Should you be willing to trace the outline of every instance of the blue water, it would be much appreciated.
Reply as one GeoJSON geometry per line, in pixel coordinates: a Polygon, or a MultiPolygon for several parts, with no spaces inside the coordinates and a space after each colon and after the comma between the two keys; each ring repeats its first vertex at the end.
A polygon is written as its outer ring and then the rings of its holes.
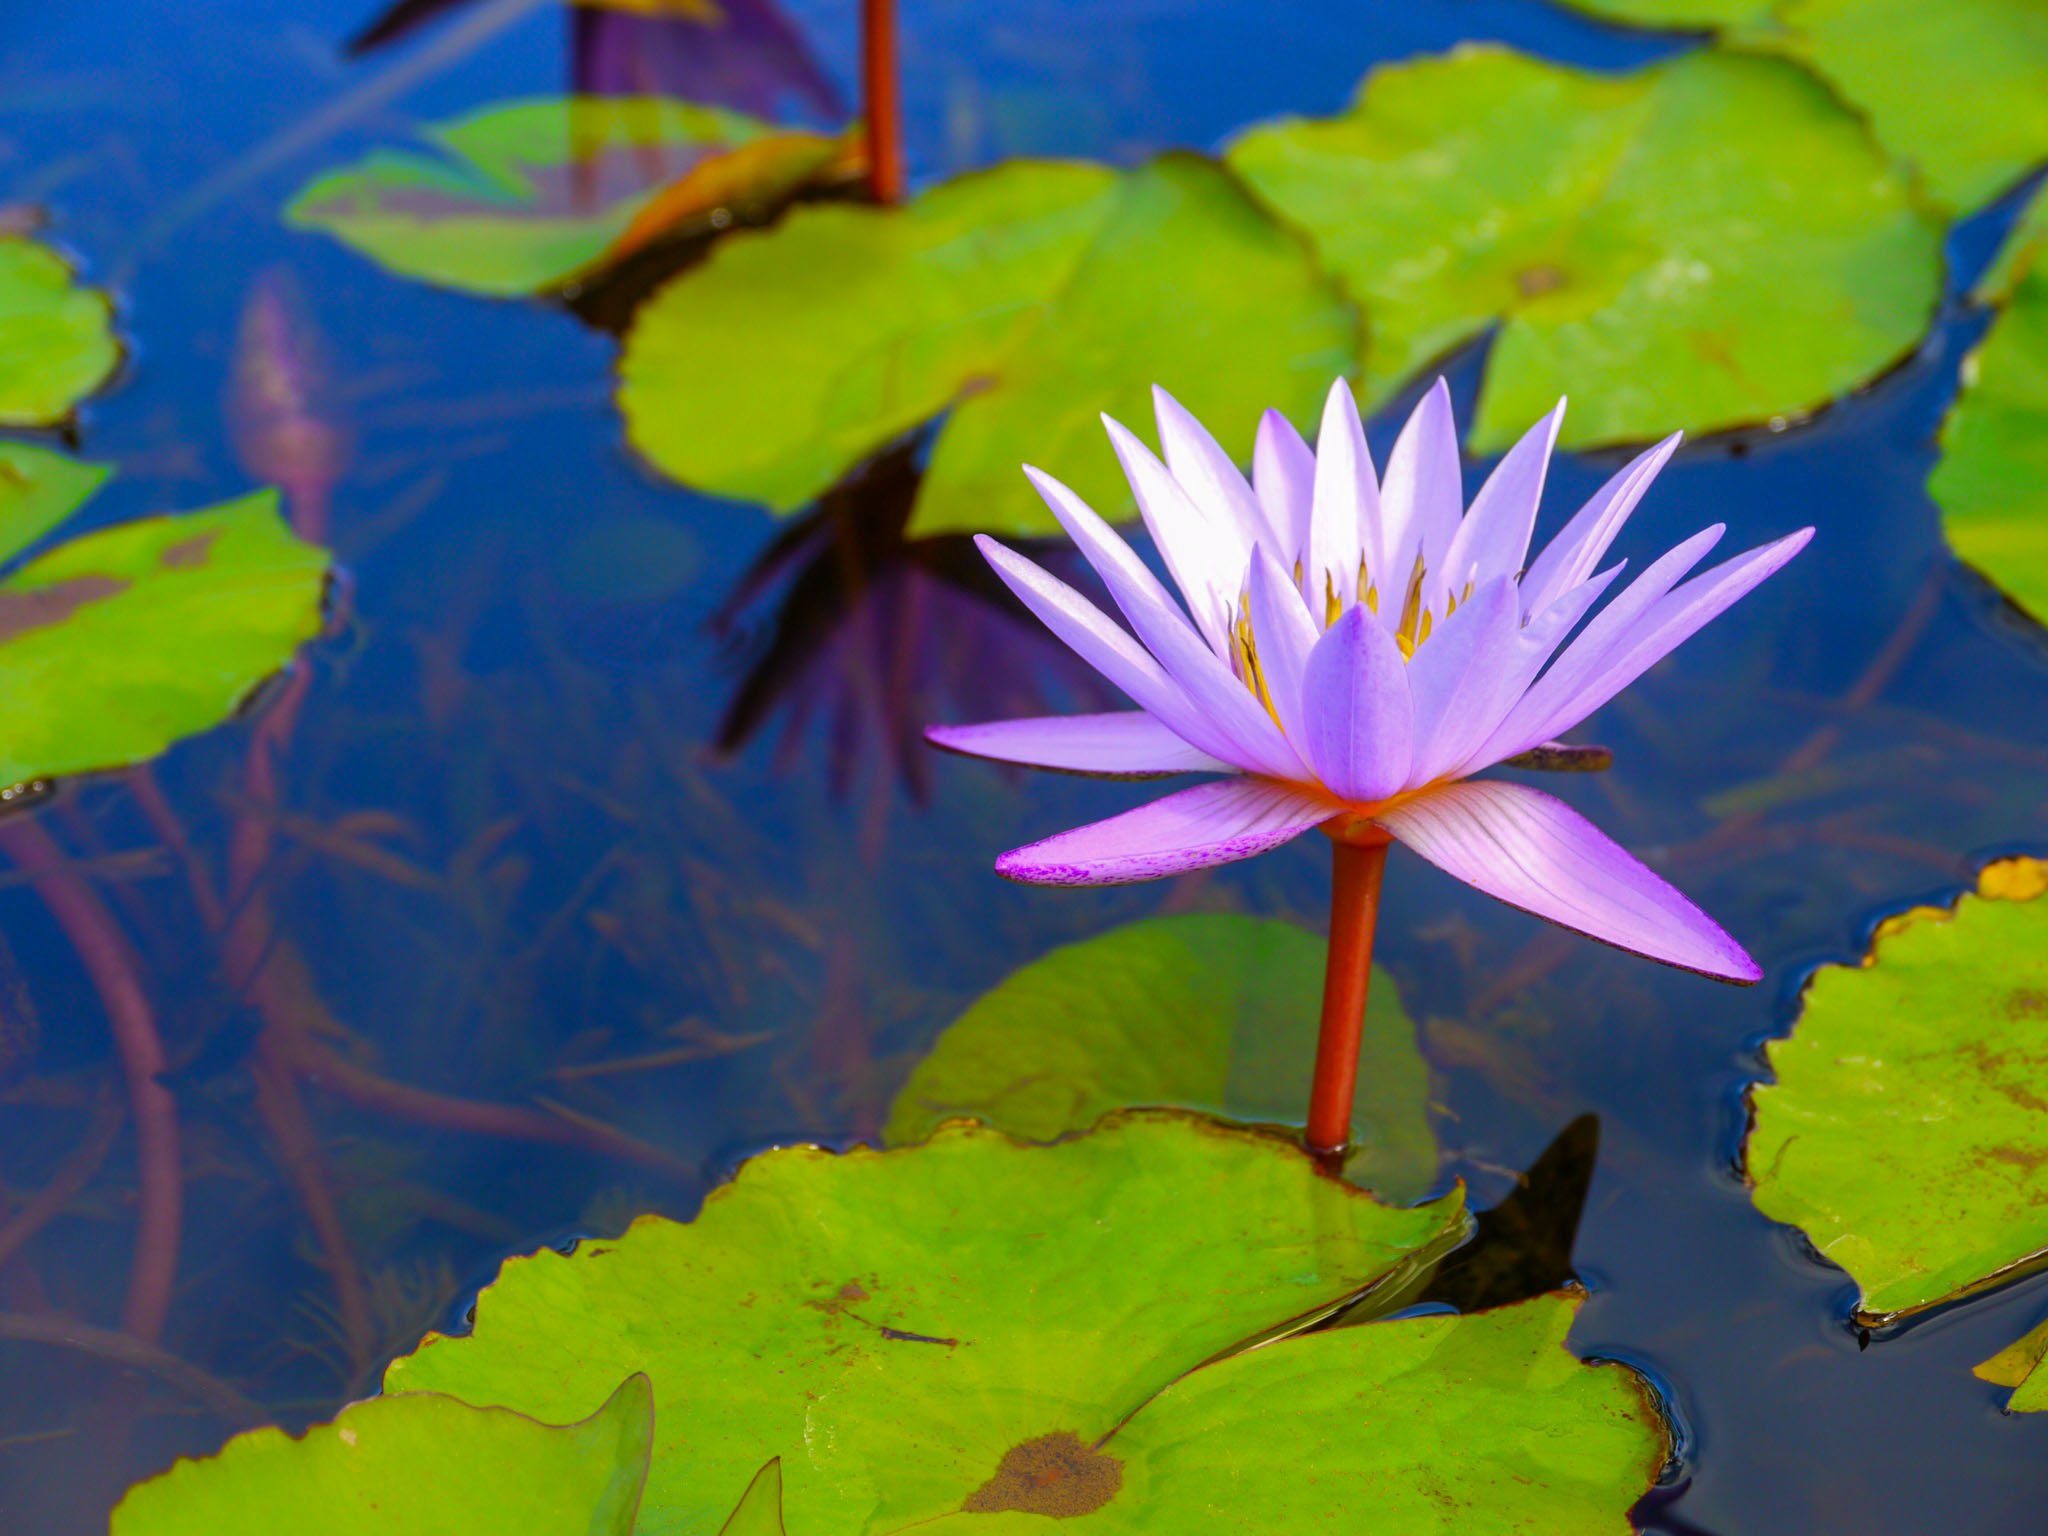
{"type": "MultiPolygon", "coordinates": [[[[719,635],[707,623],[781,530],[758,509],[696,497],[651,477],[625,451],[607,380],[616,344],[559,309],[434,293],[277,221],[277,207],[310,173],[484,101],[563,88],[563,20],[546,10],[329,132],[305,125],[420,46],[350,65],[335,46],[368,17],[357,3],[133,0],[113,17],[45,6],[12,18],[0,75],[0,199],[48,203],[57,237],[118,288],[135,351],[118,386],[85,410],[79,451],[121,467],[90,520],[200,505],[246,489],[221,410],[237,324],[254,282],[282,265],[329,344],[332,405],[353,443],[332,500],[353,617],[313,658],[316,678],[286,773],[290,834],[271,875],[281,915],[350,1051],[390,1078],[491,1100],[555,1099],[667,1148],[680,1173],[409,1125],[311,1094],[357,1256],[375,1273],[387,1352],[456,1317],[503,1256],[660,1209],[682,1214],[743,1154],[777,1140],[869,1135],[918,1051],[967,999],[1046,948],[1162,908],[1233,908],[1321,923],[1328,879],[1315,839],[1203,879],[1088,894],[1013,888],[988,870],[999,849],[1135,802],[1141,789],[899,756],[859,700],[858,647],[842,643],[734,755],[710,747],[747,668],[766,654],[784,587],[753,596],[719,635]],[[625,1075],[575,1076],[578,1064],[687,1045],[700,1059],[625,1075]],[[353,859],[365,839],[404,857],[414,874],[353,859]]],[[[1400,854],[1390,868],[1382,944],[1435,1069],[1446,1167],[1489,1206],[1575,1114],[1599,1113],[1602,1149],[1575,1254],[1592,1292],[1575,1345],[1642,1365],[1667,1387],[1686,1436],[1676,1477],[1637,1513],[1647,1529],[1737,1536],[2026,1531],[2048,1497],[2048,1423],[2007,1415],[1968,1369],[2048,1313],[2044,1277],[1867,1344],[1847,1321],[1852,1287],[1752,1209],[1731,1168],[1761,1040],[1788,1027],[1811,969],[1856,955],[1879,914],[1960,888],[1986,855],[2048,845],[2048,643],[1946,555],[1923,487],[1960,358],[1982,321],[1953,304],[1917,356],[1861,396],[1790,432],[1737,434],[1690,447],[1658,483],[1619,551],[1637,559],[1719,519],[1736,549],[1813,521],[1811,551],[1601,715],[1592,734],[1618,752],[1611,774],[1549,786],[1588,810],[1724,920],[1769,969],[1761,987],[1733,991],[1550,932],[1400,854]],[[1699,846],[1728,795],[1772,773],[1824,726],[1829,771],[1721,847],[1699,846]],[[1840,702],[1907,622],[1904,656],[1870,704],[1840,702]]],[[[926,180],[1018,152],[1133,159],[1283,111],[1333,111],[1369,64],[1479,36],[1606,68],[1680,47],[1509,0],[1399,4],[909,0],[903,19],[913,173],[926,180]]],[[[300,1424],[372,1385],[338,1361],[323,1272],[248,1108],[249,1011],[227,992],[177,871],[161,858],[108,866],[178,1060],[190,1212],[168,1347],[300,1424]]],[[[42,1345],[0,1344],[0,1529],[58,1533],[98,1529],[118,1485],[220,1442],[225,1426],[159,1387],[143,1390],[120,1466],[104,1450],[125,1380],[91,1357],[42,1345]]],[[[99,1008],[32,894],[0,886],[0,924],[44,1021],[41,1054],[0,1088],[0,1179],[17,1194],[41,1186],[108,1057],[99,1008]]],[[[0,1272],[0,1309],[111,1323],[127,1279],[132,1161],[123,1143],[81,1201],[0,1272]]],[[[217,849],[237,810],[245,725],[176,748],[155,772],[194,837],[217,849]]],[[[124,788],[76,784],[43,816],[77,850],[156,848],[124,788]]],[[[1010,685],[1068,697],[1076,680],[1049,647],[986,617],[1010,685]]],[[[850,97],[854,8],[808,0],[788,7],[850,97]]],[[[920,675],[909,709],[970,718],[978,693],[920,675]]],[[[1560,466],[1551,506],[1574,504],[1613,464],[1599,457],[1560,466]]],[[[1958,287],[1996,240],[1995,216],[1952,242],[1958,287]]],[[[1451,368],[1467,404],[1476,358],[1451,368]]]]}

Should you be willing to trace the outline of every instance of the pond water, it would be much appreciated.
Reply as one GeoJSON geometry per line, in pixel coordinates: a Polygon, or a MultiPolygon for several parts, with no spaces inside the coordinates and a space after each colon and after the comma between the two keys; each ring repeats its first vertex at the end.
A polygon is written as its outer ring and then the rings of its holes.
{"type": "MultiPolygon", "coordinates": [[[[368,18],[361,0],[136,0],[90,27],[62,6],[15,16],[0,71],[0,199],[49,205],[61,240],[117,291],[133,349],[118,386],[85,409],[77,448],[121,471],[89,515],[100,522],[227,498],[253,481],[227,392],[244,310],[269,293],[323,341],[314,396],[347,443],[326,491],[349,594],[340,630],[318,645],[286,764],[267,888],[323,1042],[387,1080],[481,1101],[556,1104],[660,1150],[634,1159],[459,1130],[441,1105],[375,1105],[311,1081],[306,1102],[375,1330],[354,1360],[316,1239],[253,1101],[255,1015],[227,986],[178,862],[122,777],[69,785],[35,816],[96,868],[135,941],[168,1041],[187,1146],[185,1244],[164,1345],[295,1425],[373,1389],[380,1363],[459,1318],[503,1256],[618,1228],[641,1209],[684,1215],[742,1156],[775,1142],[872,1138],[910,1065],[968,1000],[1045,950],[1147,913],[1225,909],[1323,923],[1330,876],[1317,839],[1204,876],[1090,893],[1011,886],[990,870],[1000,849],[1138,802],[1133,785],[1009,774],[919,745],[917,726],[1099,698],[1051,645],[1006,615],[957,543],[903,553],[900,463],[881,470],[787,557],[774,518],[661,482],[628,452],[609,389],[617,342],[557,305],[471,299],[403,280],[277,215],[312,173],[484,102],[564,88],[563,17],[497,4],[504,28],[463,50],[416,43],[349,62],[338,45],[368,18]]],[[[1638,560],[1719,519],[1741,549],[1811,521],[1820,532],[1805,556],[1594,719],[1613,770],[1551,784],[1713,911],[1767,968],[1762,986],[1736,991],[1563,935],[1395,853],[1379,943],[1430,1060],[1443,1170],[1491,1207],[1575,1116],[1599,1116],[1599,1156],[1573,1251],[1591,1294],[1573,1343],[1650,1371],[1679,1419],[1681,1461],[1635,1516],[1644,1530],[1733,1535],[2027,1530],[2048,1497],[2048,1421],[2012,1414],[1968,1370],[2048,1313],[2048,1276],[1872,1339],[1849,1322],[1855,1287],[1752,1207],[1733,1169],[1748,1083],[1815,965],[1857,956],[1879,915],[1966,887],[1985,856],[2048,845],[2048,642],[1947,554],[1924,486],[1961,357],[1983,322],[1955,298],[1996,246],[2006,207],[1950,239],[1949,306],[1912,360],[1806,426],[1716,435],[1685,449],[1636,515],[1619,551],[1638,560]]],[[[920,180],[1023,152],[1131,161],[1281,112],[1333,112],[1373,62],[1488,37],[1579,64],[1618,68],[1682,47],[1514,0],[1272,6],[1253,0],[909,0],[903,18],[910,165],[920,180]]],[[[79,1349],[0,1343],[0,1527],[48,1534],[99,1529],[121,1486],[225,1438],[224,1421],[79,1349]]],[[[0,925],[43,1041],[0,1087],[0,1180],[22,1195],[82,1136],[110,1058],[97,1001],[41,903],[14,877],[0,878],[0,925]]],[[[133,1153],[123,1138],[71,1206],[0,1270],[0,1312],[108,1325],[120,1312],[133,1238],[133,1153]]],[[[219,851],[242,809],[246,721],[176,747],[151,773],[193,841],[219,851]]],[[[850,6],[795,0],[786,9],[849,98],[856,44],[850,6]]],[[[1575,505],[1620,459],[1596,453],[1560,464],[1547,506],[1575,505]]],[[[1480,359],[1450,366],[1464,416],[1480,359]]]]}

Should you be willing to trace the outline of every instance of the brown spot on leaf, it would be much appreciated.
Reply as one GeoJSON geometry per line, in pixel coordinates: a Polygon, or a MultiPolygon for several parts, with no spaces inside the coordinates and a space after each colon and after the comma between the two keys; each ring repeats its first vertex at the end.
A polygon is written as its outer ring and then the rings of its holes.
{"type": "Polygon", "coordinates": [[[1075,1434],[1063,1430],[1019,1443],[1005,1454],[994,1476],[964,1501],[963,1513],[1029,1512],[1059,1519],[1091,1514],[1113,1499],[1122,1486],[1122,1462],[1084,1446],[1075,1434]]]}
{"type": "Polygon", "coordinates": [[[1984,1156],[1988,1159],[2033,1171],[2048,1163],[2048,1154],[2024,1148],[2006,1145],[1987,1148],[1984,1156]]]}
{"type": "Polygon", "coordinates": [[[2048,1112],[2048,1102],[2021,1084],[2015,1083],[2001,1083],[1996,1085],[1997,1090],[2021,1108],[2033,1112],[2048,1112]]]}
{"type": "Polygon", "coordinates": [[[2006,1011],[2011,1018],[2037,1018],[2048,1016],[2048,991],[2039,988],[2023,987],[2016,989],[2009,994],[2006,1001],[2006,1011]]]}
{"type": "Polygon", "coordinates": [[[221,535],[221,529],[212,529],[167,547],[159,554],[159,566],[165,569],[194,569],[203,567],[209,560],[212,547],[221,535]]]}
{"type": "Polygon", "coordinates": [[[1561,267],[1548,263],[1539,263],[1520,269],[1513,277],[1522,298],[1535,298],[1566,286],[1569,280],[1567,274],[1561,267]]]}
{"type": "Polygon", "coordinates": [[[79,576],[35,591],[0,593],[0,643],[10,642],[25,634],[65,622],[87,604],[114,596],[127,589],[129,583],[124,579],[107,576],[79,576]]]}

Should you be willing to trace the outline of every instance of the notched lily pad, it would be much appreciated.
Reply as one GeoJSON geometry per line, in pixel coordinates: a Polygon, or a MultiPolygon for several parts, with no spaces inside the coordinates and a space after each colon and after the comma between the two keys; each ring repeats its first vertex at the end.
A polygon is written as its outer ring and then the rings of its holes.
{"type": "Polygon", "coordinates": [[[61,423],[79,401],[105,383],[119,363],[120,350],[113,331],[111,302],[104,293],[77,285],[69,262],[29,234],[0,231],[0,425],[39,426],[61,423]]]}
{"type": "Polygon", "coordinates": [[[543,293],[652,240],[780,204],[837,165],[845,153],[838,142],[823,135],[783,130],[737,112],[654,98],[570,97],[503,104],[421,132],[431,152],[377,150],[356,165],[323,175],[301,191],[285,211],[288,224],[325,230],[393,271],[464,291],[503,296],[543,293]]]}
{"type": "Polygon", "coordinates": [[[633,444],[661,469],[686,485],[791,511],[815,499],[853,467],[914,428],[944,416],[909,527],[913,536],[970,529],[1022,534],[1057,530],[1017,467],[1026,460],[1051,466],[1110,518],[1130,511],[1129,493],[1096,419],[1103,410],[1135,424],[1151,418],[1150,385],[1164,384],[1247,462],[1260,410],[1272,405],[1305,422],[1358,345],[1357,315],[1323,277],[1300,239],[1271,222],[1224,169],[1193,155],[1172,154],[1123,174],[1087,164],[1015,161],[932,188],[902,208],[802,206],[770,231],[736,234],[660,291],[636,316],[621,362],[620,400],[633,444]]]}
{"type": "Polygon", "coordinates": [[[1329,120],[1287,120],[1246,132],[1226,158],[1279,214],[1304,229],[1370,320],[1361,392],[1379,403],[1435,358],[1497,326],[1472,438],[1474,451],[1500,450],[1568,391],[1567,446],[1657,438],[1677,428],[1700,431],[1811,412],[1902,358],[1924,332],[1940,294],[1940,230],[1857,118],[1806,72],[1781,60],[1703,50],[1624,76],[1589,73],[1492,46],[1462,46],[1449,54],[1374,70],[1349,113],[1329,120]]]}
{"type": "Polygon", "coordinates": [[[1958,213],[1976,207],[2048,157],[2048,12],[2035,0],[1948,0],[1933,6],[1918,0],[1566,0],[1581,10],[1643,25],[1721,28],[1728,40],[1745,49],[1775,52],[1811,67],[1870,118],[1878,138],[1891,153],[1917,171],[1942,205],[1958,213]]]}
{"type": "Polygon", "coordinates": [[[75,511],[107,472],[32,446],[0,443],[0,694],[6,729],[0,731],[0,785],[128,765],[227,718],[261,680],[280,669],[319,628],[328,555],[296,538],[278,514],[276,493],[267,490],[209,511],[140,520],[89,533],[20,564],[20,556],[75,511]]]}
{"type": "Polygon", "coordinates": [[[1814,976],[1794,1033],[1768,1047],[1776,1081],[1752,1089],[1754,1120],[1744,1155],[1757,1206],[1769,1217],[1800,1227],[1822,1254],[1848,1271],[1861,1288],[1858,1320],[1876,1325],[2037,1268],[2048,1253],[2048,904],[2048,863],[2015,858],[1990,865],[1952,911],[1923,907],[1885,924],[1862,967],[1826,966],[1814,976]]]}
{"type": "Polygon", "coordinates": [[[1942,456],[1930,480],[1929,491],[1942,510],[1943,529],[1958,557],[1982,573],[2037,622],[2048,623],[2048,190],[2037,193],[1974,297],[2003,309],[1962,367],[1962,388],[1942,427],[1942,456]]]}
{"type": "MultiPolygon", "coordinates": [[[[1090,1125],[1103,1114],[1135,1104],[1211,1109],[1248,1122],[1297,1122],[1306,1103],[1319,1016],[1324,943],[1285,921],[1218,914],[1147,919],[1060,949],[1026,965],[977,1001],[944,1032],[898,1093],[883,1135],[891,1145],[915,1141],[946,1119],[968,1114],[1021,1139],[1048,1140],[1090,1125]]],[[[1346,1175],[1396,1204],[1420,1198],[1435,1180],[1438,1150],[1428,1117],[1428,1075],[1392,977],[1382,969],[1374,972],[1364,1030],[1354,1150],[1346,1175]]]]}
{"type": "Polygon", "coordinates": [[[2048,1374],[2038,1370],[2044,1356],[2048,1356],[2048,1322],[2044,1322],[2007,1348],[1973,1368],[1973,1374],[1984,1381],[2014,1389],[2007,1403],[2010,1412],[2035,1412],[2048,1410],[2048,1374]]]}
{"type": "Polygon", "coordinates": [[[711,1532],[745,1515],[770,1532],[762,1458],[779,1456],[782,1515],[794,1536],[1033,1531],[1050,1515],[1080,1531],[1177,1533],[1213,1528],[1219,1509],[1249,1511],[1261,1530],[1429,1532],[1455,1507],[1461,1532],[1627,1531],[1626,1510],[1655,1477],[1667,1443],[1641,1382],[1620,1368],[1587,1369],[1560,1348],[1575,1302],[1556,1296],[1464,1320],[1441,1316],[1301,1333],[1350,1298],[1414,1272],[1465,1231],[1460,1196],[1400,1211],[1322,1174],[1289,1142],[1198,1116],[1144,1110],[1049,1146],[1025,1146],[983,1126],[948,1124],[922,1145],[886,1153],[789,1148],[751,1160],[690,1225],[644,1217],[619,1241],[512,1261],[480,1299],[470,1338],[436,1339],[389,1369],[387,1389],[431,1388],[544,1416],[613,1373],[646,1371],[663,1406],[643,1511],[646,1529],[711,1532]]]}
{"type": "Polygon", "coordinates": [[[441,1536],[628,1536],[634,1529],[654,1426],[654,1406],[648,1380],[638,1375],[623,1382],[588,1418],[556,1427],[501,1408],[477,1408],[434,1393],[395,1394],[358,1402],[296,1439],[274,1426],[235,1436],[216,1457],[179,1461],[171,1470],[130,1490],[112,1516],[110,1536],[356,1536],[369,1531],[441,1536]]]}

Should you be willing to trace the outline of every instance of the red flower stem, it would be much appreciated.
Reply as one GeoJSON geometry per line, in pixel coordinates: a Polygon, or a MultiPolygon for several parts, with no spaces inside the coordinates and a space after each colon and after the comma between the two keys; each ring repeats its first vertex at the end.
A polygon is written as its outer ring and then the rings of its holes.
{"type": "Polygon", "coordinates": [[[1375,828],[1358,835],[1331,830],[1334,858],[1334,878],[1323,1006],[1305,1140],[1312,1155],[1338,1165],[1348,1147],[1377,915],[1389,838],[1375,828]]]}
{"type": "Polygon", "coordinates": [[[168,1065],[151,1005],[114,918],[91,887],[69,867],[61,850],[39,824],[18,814],[0,820],[0,847],[25,871],[78,954],[106,1010],[127,1086],[136,1131],[140,1220],[121,1326],[133,1337],[153,1344],[161,1337],[169,1309],[179,1250],[182,1202],[181,1154],[175,1100],[157,1079],[168,1065]]]}
{"type": "Polygon", "coordinates": [[[889,206],[903,201],[905,180],[895,8],[895,0],[862,0],[862,75],[869,168],[869,192],[876,203],[889,206]]]}

